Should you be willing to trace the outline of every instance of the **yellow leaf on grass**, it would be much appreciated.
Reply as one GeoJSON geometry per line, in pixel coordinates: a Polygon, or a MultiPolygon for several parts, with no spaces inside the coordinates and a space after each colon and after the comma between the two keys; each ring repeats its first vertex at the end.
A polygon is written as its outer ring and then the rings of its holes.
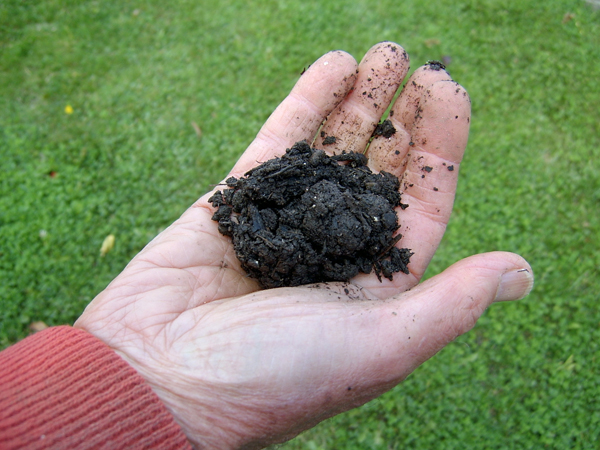
{"type": "Polygon", "coordinates": [[[115,237],[113,234],[109,234],[104,240],[101,247],[100,252],[100,256],[103,257],[109,252],[113,249],[115,242],[115,237]]]}
{"type": "Polygon", "coordinates": [[[433,38],[431,39],[426,39],[424,42],[425,46],[428,48],[430,48],[434,46],[442,44],[440,43],[442,42],[438,39],[433,38]]]}
{"type": "Polygon", "coordinates": [[[34,321],[36,322],[32,322],[29,327],[32,332],[38,332],[48,328],[48,324],[47,326],[43,321],[34,321]]]}

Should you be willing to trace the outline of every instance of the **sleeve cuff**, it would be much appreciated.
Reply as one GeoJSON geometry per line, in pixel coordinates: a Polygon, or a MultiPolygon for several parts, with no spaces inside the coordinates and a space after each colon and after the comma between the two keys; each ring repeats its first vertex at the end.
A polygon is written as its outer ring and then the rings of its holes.
{"type": "Polygon", "coordinates": [[[158,397],[136,371],[103,342],[84,331],[66,326],[48,328],[25,339],[0,353],[0,449],[40,449],[44,448],[111,449],[191,449],[184,433],[158,397]]]}

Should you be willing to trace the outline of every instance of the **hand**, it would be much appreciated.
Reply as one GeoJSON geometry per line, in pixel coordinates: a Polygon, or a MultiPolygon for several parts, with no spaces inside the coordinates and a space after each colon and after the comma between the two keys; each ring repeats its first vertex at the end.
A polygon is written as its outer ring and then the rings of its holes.
{"type": "MultiPolygon", "coordinates": [[[[470,102],[466,91],[436,65],[418,68],[393,106],[390,119],[397,131],[391,138],[376,137],[368,148],[369,163],[375,171],[385,169],[401,178],[402,201],[410,206],[399,215],[403,237],[398,246],[413,249],[409,275],[395,274],[392,281],[362,274],[347,283],[328,283],[310,286],[263,290],[241,270],[229,239],[219,234],[207,193],[133,259],[124,271],[90,304],[75,325],[103,340],[145,377],[197,448],[257,448],[285,440],[329,417],[362,404],[390,389],[454,338],[472,328],[481,314],[494,301],[519,299],[528,293],[534,281],[530,267],[520,256],[507,253],[484,254],[464,259],[434,278],[418,285],[443,235],[452,208],[460,163],[467,141],[470,117],[470,102]]],[[[239,177],[255,165],[282,153],[298,140],[312,141],[325,117],[324,132],[337,138],[336,145],[322,147],[320,133],[314,145],[329,151],[363,150],[409,69],[408,56],[399,45],[382,42],[371,49],[358,66],[352,56],[336,50],[321,57],[301,77],[290,94],[274,112],[229,175],[239,177]]]]}

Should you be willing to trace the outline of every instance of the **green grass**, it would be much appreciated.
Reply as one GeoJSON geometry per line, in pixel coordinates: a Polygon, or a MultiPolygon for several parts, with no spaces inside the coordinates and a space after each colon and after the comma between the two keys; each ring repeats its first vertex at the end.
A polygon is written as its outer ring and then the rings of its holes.
{"type": "Polygon", "coordinates": [[[7,0],[0,7],[0,348],[27,336],[30,322],[41,320],[50,325],[72,323],[85,306],[153,236],[173,221],[193,201],[221,179],[307,65],[329,49],[345,49],[359,58],[375,42],[394,39],[411,54],[413,69],[427,60],[451,56],[450,73],[469,90],[473,103],[472,135],[462,169],[454,216],[428,275],[434,275],[456,260],[477,252],[504,250],[520,253],[530,261],[536,274],[536,287],[526,301],[492,306],[471,333],[461,337],[392,391],[369,404],[325,422],[280,448],[286,449],[595,448],[600,439],[600,258],[597,251],[600,245],[600,129],[597,110],[600,103],[600,11],[587,1],[484,0],[423,2],[361,1],[264,1],[252,6],[244,0],[159,2],[61,1],[27,2],[7,0]],[[104,258],[98,256],[102,241],[110,233],[116,236],[116,247],[104,258]],[[202,140],[196,136],[191,121],[202,127],[202,140]]]}

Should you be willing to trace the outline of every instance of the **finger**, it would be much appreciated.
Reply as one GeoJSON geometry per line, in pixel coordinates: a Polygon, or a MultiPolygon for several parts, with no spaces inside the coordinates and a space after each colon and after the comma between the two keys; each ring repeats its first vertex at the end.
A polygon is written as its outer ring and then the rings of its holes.
{"type": "Polygon", "coordinates": [[[520,255],[504,252],[494,252],[473,256],[459,261],[443,272],[409,291],[402,294],[382,307],[379,340],[387,343],[388,354],[381,358],[387,358],[390,365],[386,370],[400,379],[432,356],[457,337],[471,330],[486,308],[494,302],[518,300],[529,294],[533,287],[534,279],[533,272],[529,264],[520,255]]]}
{"type": "MultiPolygon", "coordinates": [[[[280,296],[285,290],[263,291],[255,300],[270,302],[269,296],[282,298],[274,310],[279,324],[291,319],[294,325],[284,337],[289,343],[285,357],[274,359],[272,354],[267,355],[273,360],[283,362],[278,371],[278,382],[282,381],[281,374],[293,373],[289,390],[299,387],[302,393],[296,405],[300,411],[319,410],[322,414],[320,420],[362,404],[382,394],[403,380],[417,367],[458,336],[470,330],[487,307],[494,301],[516,300],[527,295],[533,287],[533,273],[528,263],[515,253],[495,252],[466,258],[411,290],[385,301],[365,299],[361,290],[347,292],[347,302],[340,301],[344,293],[309,286],[293,289],[298,292],[310,291],[292,303],[288,300],[293,297],[280,296]],[[318,308],[318,315],[311,315],[311,304],[318,308]],[[311,383],[318,385],[320,389],[307,389],[311,383]],[[300,315],[296,309],[300,303],[304,306],[300,315]]],[[[293,423],[302,422],[296,416],[293,423]]]]}
{"type": "Polygon", "coordinates": [[[331,153],[339,153],[343,150],[349,151],[364,152],[370,137],[393,98],[409,68],[409,59],[407,54],[400,45],[390,42],[382,42],[372,47],[366,54],[359,65],[358,76],[353,90],[328,118],[315,142],[315,147],[322,148],[331,153]]]}
{"type": "Polygon", "coordinates": [[[426,90],[420,103],[418,116],[414,121],[411,131],[411,140],[414,144],[407,155],[407,165],[401,181],[402,202],[409,206],[400,213],[402,239],[398,245],[415,251],[408,269],[418,280],[422,277],[442,238],[449,220],[453,205],[458,177],[459,167],[467,144],[470,120],[470,100],[466,91],[454,81],[439,81],[426,90]]]}
{"type": "Polygon", "coordinates": [[[313,63],[300,78],[288,96],[276,109],[263,126],[254,140],[238,161],[229,175],[239,177],[258,164],[274,157],[282,154],[296,142],[304,140],[312,141],[323,121],[338,104],[343,100],[354,84],[357,76],[357,64],[353,57],[347,53],[340,51],[334,51],[326,54],[313,63]]]}
{"type": "Polygon", "coordinates": [[[410,130],[415,121],[418,116],[418,110],[425,90],[434,84],[439,81],[448,81],[452,79],[449,73],[438,65],[429,63],[416,70],[407,82],[405,87],[392,108],[394,112],[390,114],[397,120],[405,130],[410,130]]]}
{"type": "MultiPolygon", "coordinates": [[[[466,91],[454,81],[438,81],[425,90],[418,104],[418,114],[408,134],[410,150],[401,166],[389,169],[387,162],[382,169],[380,164],[386,160],[380,156],[374,162],[380,169],[390,171],[401,178],[402,203],[409,207],[397,208],[400,227],[398,232],[404,237],[398,242],[397,247],[412,249],[413,254],[408,265],[409,275],[397,274],[390,280],[384,279],[380,281],[371,275],[360,274],[354,278],[353,282],[367,289],[380,298],[386,298],[395,293],[412,287],[421,279],[442,238],[452,210],[458,175],[458,169],[468,138],[470,115],[470,102],[466,91]]],[[[369,149],[370,163],[372,158],[369,149]]]]}
{"type": "Polygon", "coordinates": [[[496,252],[469,257],[456,263],[442,273],[430,279],[409,291],[384,301],[372,302],[366,300],[361,314],[348,307],[344,353],[347,363],[340,362],[341,371],[332,377],[337,383],[334,392],[344,393],[344,401],[361,404],[395,386],[421,364],[435,354],[458,336],[470,330],[487,307],[494,301],[517,300],[527,295],[533,287],[533,273],[528,263],[518,255],[504,252],[496,252]],[[344,392],[346,386],[353,387],[349,392],[344,392]]]}
{"type": "Polygon", "coordinates": [[[400,177],[404,171],[407,162],[406,156],[411,146],[411,132],[415,119],[420,114],[419,109],[423,95],[428,88],[438,81],[451,81],[450,75],[438,65],[428,64],[417,69],[408,80],[391,110],[388,118],[396,131],[389,139],[384,136],[375,137],[370,144],[368,150],[369,164],[372,169],[376,171],[384,170],[400,177]]]}

